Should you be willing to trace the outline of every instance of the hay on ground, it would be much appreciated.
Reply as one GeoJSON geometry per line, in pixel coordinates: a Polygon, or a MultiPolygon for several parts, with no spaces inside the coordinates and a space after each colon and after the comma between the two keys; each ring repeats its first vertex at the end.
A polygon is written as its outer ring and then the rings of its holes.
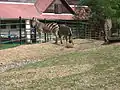
{"type": "MultiPolygon", "coordinates": [[[[2,50],[0,50],[0,63],[3,65],[8,64],[14,62],[19,62],[29,60],[44,60],[42,59],[47,58],[54,55],[59,55],[67,53],[73,52],[77,50],[81,50],[93,48],[100,46],[101,46],[102,41],[101,43],[101,41],[91,40],[93,41],[82,39],[78,39],[74,40],[74,41],[74,48],[67,49],[65,46],[66,45],[63,45],[59,44],[61,45],[52,44],[51,42],[39,44],[35,44],[23,45],[16,47],[8,49],[2,50]]],[[[73,46],[69,45],[66,46],[69,47],[73,47],[73,46]]]]}

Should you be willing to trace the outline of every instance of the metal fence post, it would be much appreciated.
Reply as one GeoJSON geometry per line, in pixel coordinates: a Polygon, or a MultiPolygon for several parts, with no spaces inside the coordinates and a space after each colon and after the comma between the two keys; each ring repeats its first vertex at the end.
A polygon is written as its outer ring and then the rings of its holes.
{"type": "MultiPolygon", "coordinates": [[[[47,35],[46,31],[44,34],[45,40],[46,43],[47,41],[47,37],[46,33],[47,35]]],[[[46,24],[46,19],[44,19],[44,23],[46,24]]]]}
{"type": "Polygon", "coordinates": [[[2,41],[1,38],[2,40],[1,35],[1,17],[0,19],[0,46],[2,42],[2,41]]]}
{"type": "Polygon", "coordinates": [[[21,15],[19,18],[19,34],[20,44],[22,44],[22,41],[21,32],[22,24],[21,26],[22,22],[21,15]]]}
{"type": "Polygon", "coordinates": [[[37,39],[36,36],[37,32],[36,34],[36,28],[33,29],[35,29],[34,34],[35,43],[37,43],[37,39]]]}

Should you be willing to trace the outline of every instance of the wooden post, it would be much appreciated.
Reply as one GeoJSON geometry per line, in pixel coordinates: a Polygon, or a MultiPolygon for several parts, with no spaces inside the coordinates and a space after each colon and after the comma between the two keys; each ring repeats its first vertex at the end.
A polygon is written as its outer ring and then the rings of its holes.
{"type": "Polygon", "coordinates": [[[26,43],[32,43],[31,40],[31,31],[30,20],[25,20],[26,26],[26,43]]]}
{"type": "Polygon", "coordinates": [[[45,41],[46,42],[47,42],[46,37],[46,33],[44,33],[45,41]]]}

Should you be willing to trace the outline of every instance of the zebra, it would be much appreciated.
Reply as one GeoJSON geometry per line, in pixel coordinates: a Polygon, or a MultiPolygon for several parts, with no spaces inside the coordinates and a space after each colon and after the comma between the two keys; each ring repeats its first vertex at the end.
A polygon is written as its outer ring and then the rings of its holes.
{"type": "Polygon", "coordinates": [[[35,27],[37,32],[38,32],[39,36],[39,38],[42,32],[45,33],[53,33],[56,38],[55,40],[55,44],[58,44],[58,37],[59,25],[56,23],[43,23],[41,22],[37,19],[33,17],[31,21],[32,21],[32,26],[35,27]]]}
{"type": "Polygon", "coordinates": [[[60,39],[61,43],[62,44],[63,44],[62,39],[63,35],[66,40],[66,44],[69,38],[69,43],[70,43],[74,44],[72,38],[72,31],[70,27],[64,24],[60,24],[59,27],[58,35],[60,39]]]}
{"type": "Polygon", "coordinates": [[[104,36],[103,34],[104,44],[108,44],[109,42],[109,33],[112,28],[112,20],[110,19],[106,19],[104,24],[104,28],[103,32],[104,36]]]}

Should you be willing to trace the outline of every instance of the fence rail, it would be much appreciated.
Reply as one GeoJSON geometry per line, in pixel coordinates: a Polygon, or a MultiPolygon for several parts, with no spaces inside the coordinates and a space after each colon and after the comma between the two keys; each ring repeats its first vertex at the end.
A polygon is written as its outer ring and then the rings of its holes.
{"type": "MultiPolygon", "coordinates": [[[[9,26],[9,27],[14,25],[17,27],[15,28],[8,28],[6,29],[0,28],[0,41],[1,45],[3,43],[17,43],[15,42],[22,44],[22,43],[26,43],[27,38],[26,37],[28,33],[26,33],[25,26],[25,21],[20,17],[19,17],[16,22],[3,23],[0,23],[0,27],[9,26]]],[[[65,24],[71,27],[73,34],[73,38],[80,38],[85,39],[83,38],[91,39],[92,36],[95,37],[95,35],[92,35],[91,31],[93,30],[90,28],[90,23],[89,25],[88,21],[60,21],[62,20],[54,21],[50,21],[44,20],[41,22],[48,23],[53,22],[57,22],[59,24],[65,24]]],[[[31,41],[36,43],[37,42],[40,40],[43,42],[45,42],[53,40],[55,38],[54,35],[50,34],[44,34],[44,32],[41,36],[41,38],[38,37],[38,33],[36,31],[34,32],[31,31],[29,34],[31,38],[31,41]]],[[[1,22],[1,18],[0,21],[1,22]]],[[[97,35],[96,36],[97,38],[97,35]]]]}
{"type": "Polygon", "coordinates": [[[14,20],[13,21],[0,19],[0,44],[14,43],[18,42],[17,43],[21,44],[22,41],[26,41],[24,40],[25,38],[25,28],[24,29],[25,26],[25,22],[23,22],[23,18],[22,20],[20,16],[18,19],[14,20]],[[22,27],[23,25],[24,27],[22,27]]]}

